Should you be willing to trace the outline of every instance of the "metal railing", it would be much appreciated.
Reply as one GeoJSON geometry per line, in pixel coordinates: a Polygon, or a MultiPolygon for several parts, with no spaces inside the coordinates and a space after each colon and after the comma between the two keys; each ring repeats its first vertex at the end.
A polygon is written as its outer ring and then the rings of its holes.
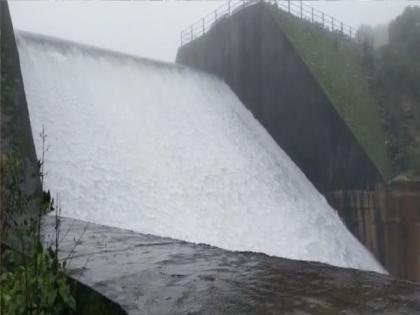
{"type": "Polygon", "coordinates": [[[234,1],[230,0],[224,2],[224,4],[188,27],[181,32],[181,46],[182,46],[206,33],[214,25],[219,21],[228,17],[237,12],[240,7],[246,7],[247,5],[255,3],[257,1],[252,1],[236,0],[234,1]]]}
{"type": "Polygon", "coordinates": [[[254,4],[263,2],[268,3],[299,18],[310,22],[331,32],[337,33],[349,39],[360,41],[359,35],[355,28],[329,15],[324,12],[306,4],[302,1],[284,0],[228,0],[221,6],[188,27],[181,32],[181,46],[186,44],[208,32],[213,26],[221,20],[225,19],[238,12],[244,8],[254,4]]]}
{"type": "Polygon", "coordinates": [[[356,34],[355,28],[329,15],[322,11],[303,3],[303,1],[292,1],[274,1],[275,5],[297,17],[318,25],[327,30],[341,34],[350,38],[355,38],[356,34]]]}

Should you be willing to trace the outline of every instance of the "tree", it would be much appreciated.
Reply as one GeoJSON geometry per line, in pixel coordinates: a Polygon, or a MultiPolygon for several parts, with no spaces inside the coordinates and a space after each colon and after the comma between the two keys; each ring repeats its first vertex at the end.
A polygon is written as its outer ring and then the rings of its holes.
{"type": "Polygon", "coordinates": [[[402,14],[389,24],[389,43],[378,50],[376,55],[375,70],[375,86],[383,108],[385,124],[390,136],[389,149],[396,171],[420,174],[420,123],[420,7],[408,7],[402,14]]]}

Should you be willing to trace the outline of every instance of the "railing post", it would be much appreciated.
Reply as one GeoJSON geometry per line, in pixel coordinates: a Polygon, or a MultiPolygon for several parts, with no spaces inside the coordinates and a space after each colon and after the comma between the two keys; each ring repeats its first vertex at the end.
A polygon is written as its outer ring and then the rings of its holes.
{"type": "Polygon", "coordinates": [[[181,32],[180,37],[180,41],[181,45],[180,45],[182,48],[183,44],[183,32],[181,32]]]}
{"type": "Polygon", "coordinates": [[[202,32],[204,36],[205,33],[205,22],[203,17],[202,24],[202,32]]]}
{"type": "Polygon", "coordinates": [[[228,2],[228,16],[230,16],[231,12],[230,0],[228,2]]]}
{"type": "Polygon", "coordinates": [[[300,0],[300,16],[302,20],[303,16],[303,10],[302,6],[303,6],[302,0],[300,0]]]}
{"type": "Polygon", "coordinates": [[[335,30],[334,29],[334,19],[335,18],[331,17],[331,27],[332,27],[331,31],[335,30]]]}
{"type": "Polygon", "coordinates": [[[288,0],[288,11],[290,14],[290,0],[288,0]]]}
{"type": "Polygon", "coordinates": [[[324,20],[325,22],[324,16],[324,12],[322,12],[322,25],[324,29],[325,27],[325,23],[324,20]]]}
{"type": "Polygon", "coordinates": [[[314,9],[312,6],[311,11],[311,20],[313,24],[314,21],[314,9]]]}
{"type": "Polygon", "coordinates": [[[215,22],[217,22],[217,10],[215,10],[214,13],[215,22]]]}
{"type": "Polygon", "coordinates": [[[349,30],[350,38],[352,38],[352,30],[351,26],[349,26],[349,30]]]}
{"type": "Polygon", "coordinates": [[[193,30],[193,26],[192,24],[190,28],[191,36],[191,40],[195,39],[194,38],[193,30]]]}
{"type": "Polygon", "coordinates": [[[343,22],[341,22],[341,32],[343,36],[343,22]]]}

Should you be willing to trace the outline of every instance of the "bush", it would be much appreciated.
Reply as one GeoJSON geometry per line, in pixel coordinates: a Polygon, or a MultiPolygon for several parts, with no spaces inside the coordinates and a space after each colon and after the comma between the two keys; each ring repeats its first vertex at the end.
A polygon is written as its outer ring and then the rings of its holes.
{"type": "MultiPolygon", "coordinates": [[[[3,306],[2,311],[6,314],[12,314],[16,315],[25,314],[38,314],[46,315],[67,314],[75,310],[76,303],[72,295],[66,278],[62,272],[54,251],[50,249],[46,251],[42,249],[35,251],[32,257],[29,257],[30,263],[21,263],[22,257],[17,257],[19,262],[14,266],[10,267],[11,271],[4,272],[1,276],[2,293],[1,291],[3,306]]],[[[16,253],[7,253],[12,256],[16,256],[16,253]]],[[[12,258],[8,257],[13,260],[12,263],[16,261],[16,257],[12,258]]]]}
{"type": "MultiPolygon", "coordinates": [[[[2,182],[3,209],[1,224],[1,237],[5,250],[1,252],[0,295],[0,314],[13,315],[23,314],[28,315],[61,315],[74,313],[76,306],[76,302],[70,291],[70,286],[63,272],[66,266],[65,262],[61,263],[58,258],[59,244],[59,206],[55,209],[54,202],[49,193],[43,193],[41,197],[26,193],[24,180],[25,170],[21,159],[15,154],[9,154],[3,157],[1,166],[2,182]],[[55,244],[47,248],[42,246],[41,223],[42,216],[51,211],[56,211],[55,244]]],[[[39,176],[43,186],[43,162],[42,159],[39,163],[39,173],[33,176],[39,176]]],[[[44,132],[42,133],[43,144],[45,140],[44,132]]]]}

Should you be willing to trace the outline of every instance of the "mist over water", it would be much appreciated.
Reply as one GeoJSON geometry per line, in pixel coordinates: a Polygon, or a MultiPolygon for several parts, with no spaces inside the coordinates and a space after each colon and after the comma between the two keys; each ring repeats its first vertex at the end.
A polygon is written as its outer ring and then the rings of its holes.
{"type": "Polygon", "coordinates": [[[46,155],[46,188],[60,195],[63,215],[92,222],[190,241],[204,243],[232,250],[256,251],[287,258],[325,262],[334,265],[382,272],[383,270],[373,257],[347,230],[335,212],[290,159],[244,106],[224,82],[212,76],[186,68],[118,54],[18,32],[17,41],[31,121],[38,157],[41,152],[41,138],[37,136],[44,125],[47,133],[47,144],[50,148],[46,155]]]}

